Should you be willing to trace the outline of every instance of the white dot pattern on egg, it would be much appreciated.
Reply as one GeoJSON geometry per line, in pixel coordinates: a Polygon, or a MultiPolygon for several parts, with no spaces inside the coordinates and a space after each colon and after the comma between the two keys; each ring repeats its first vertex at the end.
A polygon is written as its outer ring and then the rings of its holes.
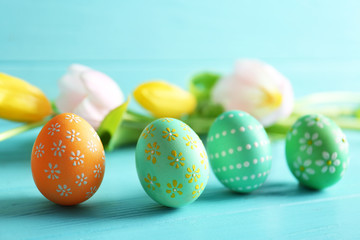
{"type": "Polygon", "coordinates": [[[230,189],[237,192],[250,192],[261,186],[265,181],[270,171],[272,162],[272,158],[269,139],[262,125],[253,117],[246,112],[238,111],[230,111],[222,114],[218,117],[210,128],[207,140],[207,150],[210,157],[210,164],[216,176],[220,182],[230,189]],[[230,134],[222,134],[225,132],[230,134]]]}

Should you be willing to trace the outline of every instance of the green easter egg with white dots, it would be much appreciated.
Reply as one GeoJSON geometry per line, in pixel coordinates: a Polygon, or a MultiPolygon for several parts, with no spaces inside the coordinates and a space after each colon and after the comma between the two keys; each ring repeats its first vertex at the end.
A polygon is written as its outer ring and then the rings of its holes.
{"type": "Polygon", "coordinates": [[[142,132],[138,140],[136,148],[136,166],[139,179],[143,188],[150,197],[157,202],[165,206],[172,207],[181,207],[194,201],[200,196],[208,182],[209,174],[209,170],[207,154],[204,145],[196,133],[186,124],[176,119],[168,118],[161,118],[150,123],[142,132]]]}
{"type": "Polygon", "coordinates": [[[347,140],[342,130],[331,119],[319,114],[306,115],[298,119],[290,129],[287,134],[286,143],[286,157],[288,165],[292,173],[302,185],[315,189],[323,189],[333,185],[339,181],[344,174],[349,162],[349,149],[347,140]]]}
{"type": "Polygon", "coordinates": [[[229,111],[220,115],[211,126],[208,134],[207,145],[207,149],[212,169],[219,181],[228,188],[234,191],[243,193],[250,192],[260,187],[265,181],[271,169],[272,158],[269,138],[262,125],[253,117],[247,113],[242,111],[229,111]]]}

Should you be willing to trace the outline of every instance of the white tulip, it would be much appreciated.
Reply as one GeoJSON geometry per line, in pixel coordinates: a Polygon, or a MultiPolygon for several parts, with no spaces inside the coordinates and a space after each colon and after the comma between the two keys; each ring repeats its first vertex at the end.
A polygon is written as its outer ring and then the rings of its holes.
{"type": "Polygon", "coordinates": [[[235,70],[232,75],[224,77],[218,81],[213,90],[212,95],[212,99],[215,103],[219,103],[224,107],[226,111],[231,110],[242,110],[247,112],[259,120],[265,127],[271,125],[280,119],[288,117],[292,112],[294,104],[294,99],[293,90],[289,80],[280,73],[273,67],[265,63],[255,60],[241,60],[236,63],[235,70]]]}
{"type": "Polygon", "coordinates": [[[100,72],[79,64],[74,64],[69,67],[68,71],[59,81],[60,94],[55,103],[58,109],[62,112],[72,112],[82,117],[92,125],[96,130],[102,121],[109,112],[120,105],[124,102],[124,97],[122,92],[118,85],[108,76],[100,72]]]}

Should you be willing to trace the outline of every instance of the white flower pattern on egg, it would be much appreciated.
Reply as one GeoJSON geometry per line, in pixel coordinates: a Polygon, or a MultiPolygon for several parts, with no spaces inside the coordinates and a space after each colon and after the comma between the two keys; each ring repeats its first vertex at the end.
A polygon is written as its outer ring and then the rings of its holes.
{"type": "Polygon", "coordinates": [[[72,142],[74,142],[74,140],[81,141],[80,136],[79,138],[80,133],[75,131],[75,130],[68,131],[67,129],[66,133],[69,134],[66,137],[66,139],[68,139],[72,142]]]}
{"type": "Polygon", "coordinates": [[[102,151],[102,159],[105,163],[105,151],[102,151]]]}
{"type": "Polygon", "coordinates": [[[60,132],[60,126],[62,126],[58,123],[54,123],[56,124],[51,124],[51,125],[48,129],[49,133],[48,131],[48,135],[52,136],[55,134],[53,133],[60,132]]]}
{"type": "Polygon", "coordinates": [[[342,167],[343,168],[341,173],[340,176],[343,176],[345,173],[348,166],[348,164],[349,160],[346,161],[348,162],[343,162],[342,167]]]}
{"type": "Polygon", "coordinates": [[[97,147],[95,143],[91,140],[87,142],[89,143],[88,144],[87,148],[92,152],[93,152],[97,151],[97,147]]]}
{"type": "Polygon", "coordinates": [[[62,144],[62,139],[61,141],[60,139],[58,143],[54,142],[53,141],[53,146],[55,146],[50,149],[54,152],[54,156],[58,156],[61,157],[62,155],[63,152],[64,154],[66,147],[66,146],[62,144]]]}
{"type": "Polygon", "coordinates": [[[329,126],[329,122],[328,120],[324,118],[320,118],[319,116],[314,115],[310,115],[309,117],[304,120],[307,122],[307,126],[314,126],[314,125],[320,128],[323,128],[325,124],[326,125],[329,126]]]}
{"type": "Polygon", "coordinates": [[[98,177],[100,178],[102,173],[102,169],[100,164],[96,164],[98,165],[95,165],[95,168],[93,172],[94,172],[95,176],[95,178],[99,178],[98,177]]]}
{"type": "Polygon", "coordinates": [[[308,132],[306,132],[304,136],[304,138],[302,138],[299,140],[300,146],[300,150],[302,151],[306,151],[307,153],[307,154],[311,155],[313,151],[313,147],[315,146],[318,147],[322,145],[322,140],[318,139],[319,138],[319,134],[317,133],[312,134],[312,135],[308,132]]]}
{"type": "Polygon", "coordinates": [[[66,197],[71,194],[72,194],[71,189],[72,188],[68,188],[67,185],[62,185],[64,186],[58,185],[58,189],[56,190],[59,194],[60,192],[60,196],[64,196],[66,197]]]}
{"type": "Polygon", "coordinates": [[[323,159],[319,160],[316,161],[316,165],[322,167],[321,170],[322,173],[330,172],[332,174],[336,172],[336,166],[337,168],[340,164],[340,160],[338,158],[338,154],[335,152],[334,151],[331,155],[327,152],[325,150],[322,154],[323,159]]]}
{"type": "Polygon", "coordinates": [[[302,124],[303,123],[299,121],[297,122],[291,127],[289,131],[291,132],[288,134],[287,133],[287,138],[290,140],[292,136],[297,135],[298,131],[298,129],[302,124]]]}
{"type": "Polygon", "coordinates": [[[49,168],[50,169],[45,169],[44,172],[49,174],[48,175],[47,178],[50,179],[55,180],[53,179],[57,179],[60,177],[56,174],[60,174],[61,173],[59,169],[57,169],[58,165],[56,163],[53,167],[51,163],[48,164],[49,168]]]}
{"type": "MultiPolygon", "coordinates": [[[[303,185],[313,189],[323,189],[333,185],[340,181],[345,172],[345,170],[349,155],[348,150],[348,143],[346,140],[345,135],[339,126],[326,116],[319,114],[314,114],[310,115],[306,115],[299,118],[294,125],[299,122],[303,123],[298,128],[297,136],[293,136],[286,139],[286,159],[292,173],[297,179],[303,185]],[[301,158],[303,165],[308,160],[307,164],[311,164],[307,167],[314,170],[314,174],[309,175],[307,172],[308,180],[307,180],[302,177],[297,157],[301,158]],[[298,168],[295,167],[296,164],[298,168]]],[[[306,166],[303,166],[302,170],[305,172],[306,166]]],[[[288,135],[292,134],[289,130],[288,135]]]]}
{"type": "Polygon", "coordinates": [[[86,197],[87,199],[93,196],[96,191],[97,191],[97,187],[95,186],[93,187],[91,187],[89,192],[86,192],[86,197]]]}
{"type": "Polygon", "coordinates": [[[71,154],[72,155],[68,158],[72,161],[73,161],[73,166],[79,165],[84,163],[84,154],[81,154],[80,150],[77,150],[76,153],[72,151],[71,154]]]}
{"type": "Polygon", "coordinates": [[[309,180],[309,175],[311,175],[315,174],[315,170],[311,168],[310,167],[310,166],[312,162],[310,159],[308,159],[304,161],[302,161],[301,157],[298,157],[296,162],[295,160],[293,164],[293,165],[296,170],[295,171],[295,175],[298,177],[300,177],[305,180],[309,180]]]}
{"type": "Polygon", "coordinates": [[[337,145],[338,143],[339,149],[341,151],[347,150],[347,146],[348,146],[346,137],[344,133],[339,129],[335,130],[333,130],[333,134],[335,135],[335,141],[337,145]]]}
{"type": "Polygon", "coordinates": [[[31,165],[32,173],[36,186],[46,198],[55,203],[62,205],[74,205],[83,202],[92,196],[100,186],[105,168],[105,152],[96,132],[86,121],[74,114],[63,113],[57,115],[48,121],[39,133],[32,150],[31,159],[31,165]],[[94,166],[96,165],[101,168],[98,173],[94,173],[94,166]]]}
{"type": "Polygon", "coordinates": [[[91,127],[92,136],[98,140],[98,141],[102,141],[101,140],[99,136],[96,131],[92,128],[91,127]]]}
{"type": "Polygon", "coordinates": [[[84,174],[83,172],[81,175],[77,175],[76,177],[78,179],[74,182],[80,187],[82,184],[85,185],[87,184],[87,178],[84,174]]]}
{"type": "Polygon", "coordinates": [[[72,122],[77,123],[81,122],[81,119],[77,116],[76,116],[73,114],[69,114],[67,115],[66,115],[65,119],[72,123],[72,122]]]}
{"type": "Polygon", "coordinates": [[[39,145],[34,148],[36,149],[34,153],[35,154],[37,158],[42,157],[42,156],[45,152],[44,150],[44,146],[41,142],[39,145]]]}

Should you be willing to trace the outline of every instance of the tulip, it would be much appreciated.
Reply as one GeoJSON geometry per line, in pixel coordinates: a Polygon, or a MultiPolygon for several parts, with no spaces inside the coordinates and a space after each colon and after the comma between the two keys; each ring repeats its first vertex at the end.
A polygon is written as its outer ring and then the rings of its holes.
{"type": "Polygon", "coordinates": [[[36,87],[28,83],[21,79],[8,75],[4,73],[0,73],[0,118],[2,118],[14,121],[25,122],[36,122],[41,120],[52,113],[51,103],[46,97],[42,91],[36,87]]]}
{"type": "Polygon", "coordinates": [[[79,64],[74,64],[69,67],[68,71],[59,81],[60,94],[55,103],[60,112],[71,112],[80,116],[86,120],[96,129],[99,127],[102,121],[109,112],[120,105],[124,102],[124,97],[122,92],[118,85],[108,76],[100,72],[79,64]]]}
{"type": "Polygon", "coordinates": [[[133,93],[134,97],[139,104],[149,111],[156,117],[166,117],[179,118],[183,115],[190,114],[195,110],[196,106],[196,100],[194,96],[190,93],[174,85],[168,83],[164,81],[153,81],[145,83],[138,86],[133,93]]]}
{"type": "Polygon", "coordinates": [[[292,112],[294,104],[294,99],[292,87],[288,79],[271,66],[265,63],[255,60],[240,60],[235,67],[235,71],[232,75],[224,77],[218,81],[213,90],[212,95],[212,100],[216,103],[220,104],[227,110],[242,110],[247,112],[259,120],[265,127],[271,125],[280,119],[288,117],[292,112]]]}

